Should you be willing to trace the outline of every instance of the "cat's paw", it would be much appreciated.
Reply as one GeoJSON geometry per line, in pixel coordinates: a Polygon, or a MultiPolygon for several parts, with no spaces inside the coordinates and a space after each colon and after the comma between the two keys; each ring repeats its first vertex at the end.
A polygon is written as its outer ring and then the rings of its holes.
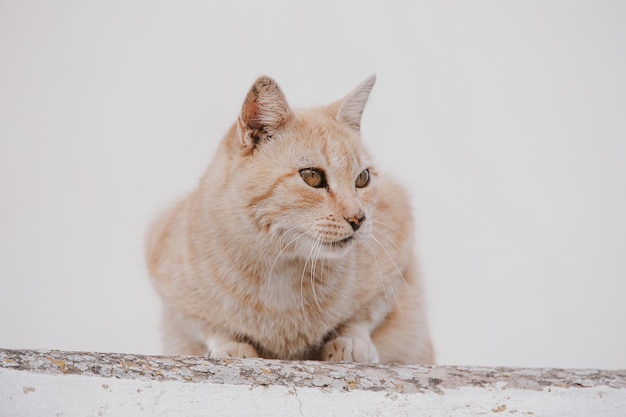
{"type": "Polygon", "coordinates": [[[328,342],[322,349],[322,360],[337,362],[341,361],[346,362],[358,362],[379,363],[379,358],[378,353],[375,347],[371,341],[361,338],[348,337],[342,336],[328,342]]]}
{"type": "Polygon", "coordinates": [[[255,348],[250,345],[246,343],[241,343],[233,341],[229,341],[214,348],[209,351],[210,357],[225,357],[248,358],[254,358],[259,357],[259,355],[255,348]]]}

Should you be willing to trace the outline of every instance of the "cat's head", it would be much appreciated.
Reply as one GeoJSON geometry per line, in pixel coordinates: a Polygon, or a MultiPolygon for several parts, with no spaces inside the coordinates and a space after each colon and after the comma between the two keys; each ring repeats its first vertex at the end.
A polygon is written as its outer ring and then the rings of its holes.
{"type": "Polygon", "coordinates": [[[259,77],[248,92],[229,148],[236,163],[238,173],[234,175],[242,205],[258,233],[266,234],[269,240],[279,245],[286,255],[315,258],[344,256],[359,242],[368,237],[371,232],[376,195],[377,174],[371,157],[360,138],[361,116],[375,82],[374,75],[363,82],[343,98],[327,106],[292,110],[277,83],[269,77],[259,77]]]}

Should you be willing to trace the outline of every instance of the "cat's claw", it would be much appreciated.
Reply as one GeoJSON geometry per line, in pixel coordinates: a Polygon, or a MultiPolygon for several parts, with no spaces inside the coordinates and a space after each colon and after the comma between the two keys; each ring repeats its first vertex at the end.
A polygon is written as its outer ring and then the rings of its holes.
{"type": "Polygon", "coordinates": [[[324,347],[322,351],[322,359],[326,361],[339,362],[356,362],[379,363],[379,358],[378,353],[371,341],[362,338],[346,337],[342,336],[328,342],[324,347]]]}
{"type": "Polygon", "coordinates": [[[231,341],[218,346],[210,351],[210,357],[217,357],[215,358],[224,357],[249,358],[254,358],[259,357],[259,355],[255,348],[250,345],[246,343],[242,343],[231,341]]]}

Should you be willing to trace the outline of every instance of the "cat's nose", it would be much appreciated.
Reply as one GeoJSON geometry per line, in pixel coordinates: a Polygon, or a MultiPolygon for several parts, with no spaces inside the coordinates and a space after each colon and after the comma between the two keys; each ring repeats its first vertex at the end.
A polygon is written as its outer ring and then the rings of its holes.
{"type": "Polygon", "coordinates": [[[350,224],[353,230],[353,231],[357,231],[362,224],[366,219],[365,215],[363,212],[359,211],[356,215],[349,217],[344,217],[346,221],[350,224]]]}

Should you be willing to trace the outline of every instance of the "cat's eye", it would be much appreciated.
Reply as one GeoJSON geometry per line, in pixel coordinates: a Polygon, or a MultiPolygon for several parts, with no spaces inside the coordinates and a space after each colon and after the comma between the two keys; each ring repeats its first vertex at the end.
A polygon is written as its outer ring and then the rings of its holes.
{"type": "Polygon", "coordinates": [[[355,182],[355,186],[358,188],[363,188],[367,186],[370,182],[370,174],[368,169],[366,169],[359,174],[355,182]]]}
{"type": "Polygon", "coordinates": [[[303,169],[299,171],[300,175],[305,182],[310,186],[315,188],[319,188],[326,187],[327,184],[324,172],[322,170],[313,168],[306,168],[308,169],[303,169]]]}

